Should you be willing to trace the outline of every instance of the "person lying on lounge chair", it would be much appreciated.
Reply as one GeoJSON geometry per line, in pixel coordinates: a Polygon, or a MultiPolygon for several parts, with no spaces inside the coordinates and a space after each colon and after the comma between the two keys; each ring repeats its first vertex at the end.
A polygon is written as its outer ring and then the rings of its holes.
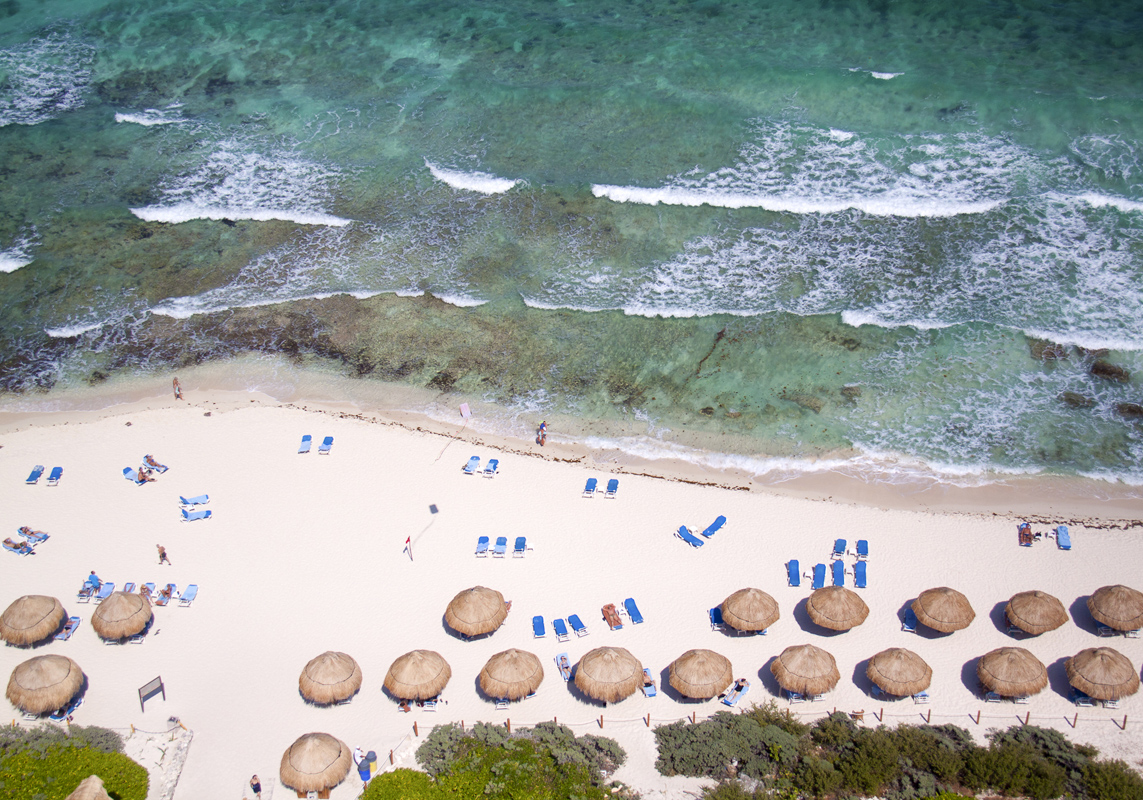
{"type": "Polygon", "coordinates": [[[172,586],[169,584],[159,592],[159,604],[164,605],[171,600],[172,592],[172,586]]]}
{"type": "Polygon", "coordinates": [[[4,547],[22,555],[30,554],[34,554],[34,551],[27,542],[17,543],[10,538],[6,538],[4,541],[4,547]]]}
{"type": "Polygon", "coordinates": [[[144,457],[144,465],[147,467],[156,469],[160,469],[164,466],[160,464],[149,454],[144,457]]]}

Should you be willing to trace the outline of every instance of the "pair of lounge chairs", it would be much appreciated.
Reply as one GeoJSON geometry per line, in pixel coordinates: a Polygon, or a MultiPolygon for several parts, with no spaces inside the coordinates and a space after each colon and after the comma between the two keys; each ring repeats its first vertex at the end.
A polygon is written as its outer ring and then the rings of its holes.
{"type": "MultiPolygon", "coordinates": [[[[27,484],[32,485],[37,484],[45,469],[43,465],[36,465],[31,472],[26,480],[27,484]]],[[[47,480],[47,485],[52,486],[57,486],[62,476],[63,468],[58,466],[52,469],[47,480]]]]}
{"type": "MultiPolygon", "coordinates": [[[[323,440],[318,449],[318,454],[330,454],[334,440],[334,436],[326,436],[323,440]]],[[[309,453],[312,445],[312,435],[303,435],[297,453],[302,454],[309,453]]]]}
{"type": "Polygon", "coordinates": [[[4,549],[17,554],[25,556],[34,554],[34,550],[31,544],[27,542],[17,542],[10,538],[6,538],[3,542],[4,549]]]}
{"type": "Polygon", "coordinates": [[[108,598],[115,590],[115,582],[104,582],[97,588],[91,584],[85,582],[77,594],[77,602],[83,603],[87,603],[94,600],[97,604],[108,598]]]}
{"type": "Polygon", "coordinates": [[[817,702],[823,699],[823,695],[805,694],[782,689],[783,693],[787,696],[788,701],[791,705],[806,702],[817,702]]]}
{"type": "Polygon", "coordinates": [[[1139,639],[1141,631],[1137,629],[1133,630],[1121,630],[1100,624],[1097,628],[1096,632],[1098,636],[1103,637],[1122,635],[1126,638],[1139,639]]]}
{"type": "MultiPolygon", "coordinates": [[[[894,701],[902,699],[905,695],[896,695],[885,691],[875,684],[872,684],[870,693],[873,698],[884,701],[894,701]]],[[[930,701],[930,694],[926,691],[921,691],[911,695],[915,704],[928,704],[930,701]]]]}
{"type": "MultiPolygon", "coordinates": [[[[594,497],[597,492],[598,482],[597,478],[591,478],[587,480],[582,496],[589,498],[594,497]]],[[[604,494],[605,498],[611,499],[615,499],[619,484],[619,480],[615,478],[608,480],[604,494]]]]}
{"type": "Polygon", "coordinates": [[[561,618],[553,619],[552,626],[558,641],[567,641],[569,638],[568,625],[570,624],[577,637],[581,637],[589,633],[587,627],[583,624],[578,615],[572,614],[567,618],[567,623],[561,618]]]}
{"type": "Polygon", "coordinates": [[[499,460],[494,458],[489,460],[482,471],[480,465],[481,461],[479,457],[474,455],[467,461],[462,470],[465,475],[481,474],[488,479],[494,477],[498,472],[499,460]]]}

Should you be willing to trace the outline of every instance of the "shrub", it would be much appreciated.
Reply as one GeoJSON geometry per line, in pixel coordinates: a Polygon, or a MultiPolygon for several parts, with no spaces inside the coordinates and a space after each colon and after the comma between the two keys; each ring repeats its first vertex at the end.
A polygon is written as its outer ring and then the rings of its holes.
{"type": "Polygon", "coordinates": [[[717,786],[705,788],[702,795],[705,800],[753,800],[761,795],[747,791],[742,785],[734,781],[728,782],[720,782],[717,786]]]}
{"type": "Polygon", "coordinates": [[[744,715],[752,718],[761,726],[773,725],[789,734],[796,739],[802,737],[809,731],[811,726],[795,718],[786,710],[780,709],[775,700],[771,699],[764,705],[754,704],[744,715]]]}
{"type": "Polygon", "coordinates": [[[1025,742],[1010,742],[985,749],[979,748],[969,753],[966,758],[964,776],[965,784],[976,790],[994,789],[1011,796],[1023,795],[1036,800],[1046,800],[1062,795],[1068,774],[1062,768],[1043,757],[1035,747],[1025,742]]]}
{"type": "Polygon", "coordinates": [[[96,773],[103,781],[107,792],[120,800],[145,800],[148,792],[148,775],[146,769],[120,753],[108,753],[85,745],[50,745],[44,752],[32,747],[5,756],[0,763],[0,800],[26,800],[31,797],[40,800],[63,800],[88,776],[96,773]]]}
{"type": "Polygon", "coordinates": [[[1091,761],[1085,766],[1083,778],[1085,790],[1088,796],[1100,800],[1143,800],[1143,779],[1124,762],[1118,760],[1102,762],[1091,761]]]}
{"type": "Polygon", "coordinates": [[[654,732],[658,747],[657,770],[664,775],[679,775],[712,777],[725,775],[727,767],[735,755],[726,747],[722,737],[708,721],[696,726],[685,721],[680,721],[657,727],[654,732]]]}
{"type": "Polygon", "coordinates": [[[553,798],[576,798],[580,800],[603,800],[610,795],[594,783],[592,773],[586,766],[574,764],[559,765],[545,746],[525,738],[516,738],[498,746],[470,740],[463,745],[459,756],[446,773],[437,778],[437,784],[446,796],[465,798],[487,797],[493,800],[549,800],[553,798]]]}
{"type": "Polygon", "coordinates": [[[508,741],[508,734],[502,726],[483,723],[477,723],[470,731],[463,730],[456,724],[439,725],[434,727],[416,752],[416,759],[430,775],[436,775],[443,771],[455,760],[462,745],[469,740],[496,746],[508,741]]]}
{"type": "Polygon", "coordinates": [[[894,730],[894,737],[901,754],[905,758],[908,765],[918,770],[930,773],[939,781],[952,781],[958,777],[964,765],[963,750],[976,748],[971,741],[965,743],[957,742],[944,731],[926,726],[901,726],[894,730]]]}
{"type": "Polygon", "coordinates": [[[831,762],[812,756],[808,756],[801,759],[792,776],[793,785],[806,794],[815,797],[822,797],[831,793],[840,787],[843,779],[841,773],[836,770],[831,762]]]}
{"type": "Polygon", "coordinates": [[[836,712],[820,720],[812,727],[810,734],[812,741],[819,746],[836,749],[842,749],[853,741],[857,729],[855,723],[844,713],[836,712]]]}
{"type": "Polygon", "coordinates": [[[361,796],[362,800],[445,800],[446,795],[427,773],[403,768],[379,775],[371,780],[361,796]]]}
{"type": "Polygon", "coordinates": [[[896,777],[899,772],[899,751],[892,733],[884,728],[879,728],[875,730],[855,732],[853,747],[846,748],[836,764],[843,778],[842,786],[866,795],[871,795],[879,793],[883,785],[896,777]]]}

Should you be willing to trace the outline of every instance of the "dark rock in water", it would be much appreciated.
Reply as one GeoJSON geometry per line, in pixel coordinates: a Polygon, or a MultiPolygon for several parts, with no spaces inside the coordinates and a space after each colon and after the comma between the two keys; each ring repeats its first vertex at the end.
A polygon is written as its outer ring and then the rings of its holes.
{"type": "Polygon", "coordinates": [[[1102,360],[1097,360],[1092,365],[1090,369],[1091,374],[1102,378],[1123,383],[1130,381],[1130,373],[1127,369],[1102,360]]]}
{"type": "Polygon", "coordinates": [[[1095,400],[1078,393],[1070,391],[1066,391],[1061,393],[1058,397],[1060,401],[1073,408],[1088,408],[1092,407],[1096,404],[1095,400]]]}
{"type": "Polygon", "coordinates": [[[1064,359],[1068,357],[1069,351],[1067,346],[1040,339],[1035,339],[1029,338],[1028,341],[1031,356],[1036,359],[1043,361],[1064,359]]]}
{"type": "Polygon", "coordinates": [[[823,401],[813,395],[801,394],[782,394],[783,399],[791,401],[802,407],[812,411],[815,413],[820,413],[824,405],[823,401]]]}
{"type": "Polygon", "coordinates": [[[742,413],[735,409],[728,409],[726,412],[726,417],[733,419],[737,419],[741,417],[742,413]]]}
{"type": "Polygon", "coordinates": [[[1123,402],[1116,405],[1116,410],[1119,415],[1127,419],[1143,419],[1143,405],[1129,402],[1123,402]]]}
{"type": "Polygon", "coordinates": [[[451,390],[457,379],[458,378],[444,369],[435,375],[429,382],[428,387],[446,392],[451,390]]]}
{"type": "Polygon", "coordinates": [[[713,407],[708,406],[700,409],[699,413],[703,415],[708,417],[713,415],[714,411],[713,407]]]}
{"type": "Polygon", "coordinates": [[[1081,356],[1093,358],[1101,358],[1109,354],[1109,349],[1091,349],[1080,347],[1076,347],[1081,356]]]}
{"type": "Polygon", "coordinates": [[[88,385],[95,385],[103,382],[108,379],[108,375],[98,370],[95,370],[88,379],[88,385]]]}
{"type": "Polygon", "coordinates": [[[859,385],[846,385],[841,388],[842,395],[851,401],[854,401],[862,396],[862,387],[859,385]]]}

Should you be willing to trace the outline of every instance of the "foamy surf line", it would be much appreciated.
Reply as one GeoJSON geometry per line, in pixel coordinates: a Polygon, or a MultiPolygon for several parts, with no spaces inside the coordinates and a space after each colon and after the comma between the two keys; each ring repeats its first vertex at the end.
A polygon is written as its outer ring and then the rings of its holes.
{"type": "MultiPolygon", "coordinates": [[[[187,297],[171,298],[150,308],[150,313],[177,319],[186,319],[196,315],[206,315],[240,309],[255,308],[307,300],[322,300],[339,296],[350,296],[360,301],[383,294],[393,294],[403,297],[420,297],[424,292],[405,292],[397,290],[356,290],[354,291],[332,291],[282,297],[275,297],[232,303],[213,303],[202,297],[187,297]]],[[[478,307],[487,301],[460,295],[429,293],[443,302],[462,308],[478,307]]]]}
{"type": "Polygon", "coordinates": [[[915,198],[861,198],[834,200],[822,198],[769,196],[672,187],[650,188],[594,184],[591,189],[596,198],[605,198],[615,202],[651,205],[673,205],[695,207],[704,205],[734,209],[747,208],[759,208],[770,211],[803,214],[831,214],[854,209],[873,216],[887,216],[908,218],[931,217],[952,217],[961,215],[986,213],[1001,206],[1003,201],[956,202],[915,198]]]}
{"type": "Polygon", "coordinates": [[[522,183],[520,179],[508,179],[485,173],[475,171],[467,172],[443,168],[430,162],[426,159],[424,163],[434,178],[454,188],[488,195],[499,194],[505,192],[522,183]]]}
{"type": "Polygon", "coordinates": [[[161,111],[153,109],[149,109],[140,113],[116,113],[114,118],[116,123],[127,123],[136,124],[147,127],[172,124],[184,121],[180,117],[167,117],[168,112],[161,111]]]}
{"type": "Polygon", "coordinates": [[[26,256],[21,253],[13,251],[0,252],[0,272],[7,273],[12,273],[19,269],[32,263],[33,259],[26,256]]]}
{"type": "Polygon", "coordinates": [[[1139,212],[1143,211],[1143,202],[1130,200],[1122,198],[1091,193],[1079,195],[1079,199],[1095,208],[1113,207],[1124,212],[1139,212]]]}
{"type": "Polygon", "coordinates": [[[343,227],[349,224],[352,220],[318,212],[282,209],[257,209],[226,207],[210,207],[187,203],[168,206],[152,206],[129,209],[136,217],[149,222],[180,223],[199,219],[220,220],[285,221],[308,225],[319,225],[335,227],[343,227]]]}

